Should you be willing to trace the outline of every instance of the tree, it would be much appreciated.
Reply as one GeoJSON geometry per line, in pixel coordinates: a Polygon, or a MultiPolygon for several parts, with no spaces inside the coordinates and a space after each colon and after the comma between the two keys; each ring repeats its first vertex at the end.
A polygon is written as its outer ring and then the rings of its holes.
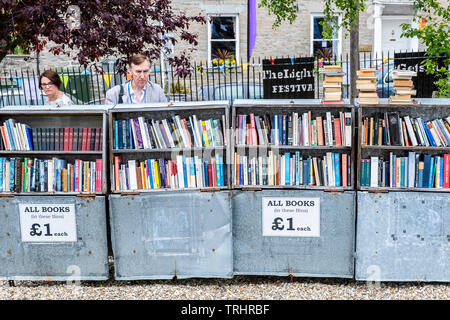
{"type": "MultiPolygon", "coordinates": [[[[428,73],[437,75],[440,79],[435,83],[438,85],[441,95],[450,95],[450,87],[449,83],[450,71],[448,67],[450,60],[450,34],[449,29],[450,13],[450,9],[448,5],[442,5],[438,0],[414,0],[414,9],[421,15],[427,19],[427,26],[423,28],[414,27],[410,24],[403,24],[403,37],[421,37],[427,47],[427,58],[424,62],[428,73]],[[436,57],[441,57],[447,67],[437,68],[438,63],[436,57]]],[[[346,37],[350,32],[350,42],[353,49],[350,53],[352,59],[351,68],[359,67],[359,53],[356,44],[359,36],[358,33],[359,12],[365,11],[365,6],[366,0],[324,0],[324,17],[323,32],[324,38],[330,38],[334,28],[342,26],[346,32],[346,37]],[[338,10],[344,16],[340,25],[332,18],[338,10]]],[[[291,24],[295,20],[296,14],[295,6],[293,6],[293,0],[264,0],[260,3],[260,7],[267,7],[269,10],[269,14],[273,14],[277,17],[273,27],[278,27],[282,21],[288,19],[291,24]]],[[[353,70],[351,78],[355,78],[353,70]]],[[[416,20],[420,18],[417,15],[416,20]]]]}
{"type": "MultiPolygon", "coordinates": [[[[102,57],[109,56],[120,58],[118,66],[123,67],[126,60],[135,53],[141,53],[149,56],[152,61],[160,57],[160,50],[165,47],[166,41],[170,41],[174,44],[179,41],[189,44],[191,48],[197,45],[197,35],[188,32],[189,25],[194,22],[205,23],[206,19],[202,16],[188,16],[181,12],[176,12],[171,8],[171,0],[29,0],[0,0],[0,61],[18,46],[25,50],[42,51],[47,44],[49,51],[56,55],[63,54],[71,56],[76,52],[74,57],[80,64],[85,66],[91,62],[98,62],[102,57]],[[171,37],[163,37],[163,35],[174,35],[171,37]]],[[[180,55],[170,58],[170,63],[174,66],[183,74],[188,73],[189,60],[187,51],[183,50],[180,55]]]]}

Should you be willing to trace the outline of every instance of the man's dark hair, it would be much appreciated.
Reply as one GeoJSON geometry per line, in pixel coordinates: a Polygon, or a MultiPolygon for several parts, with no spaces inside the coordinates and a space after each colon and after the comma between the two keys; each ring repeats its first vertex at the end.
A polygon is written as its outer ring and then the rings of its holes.
{"type": "Polygon", "coordinates": [[[41,79],[44,77],[48,78],[52,83],[58,87],[58,90],[60,87],[62,82],[59,76],[55,71],[51,70],[46,70],[40,75],[39,80],[39,88],[42,89],[41,84],[41,79]]]}

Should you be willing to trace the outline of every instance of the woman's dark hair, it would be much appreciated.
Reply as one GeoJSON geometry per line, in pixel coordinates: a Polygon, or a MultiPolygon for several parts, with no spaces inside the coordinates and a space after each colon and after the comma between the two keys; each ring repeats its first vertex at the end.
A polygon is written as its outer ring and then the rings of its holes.
{"type": "Polygon", "coordinates": [[[41,79],[44,77],[48,78],[53,84],[57,86],[58,90],[60,87],[62,82],[59,76],[55,71],[51,70],[46,70],[40,75],[39,80],[39,88],[42,89],[41,84],[41,79]]]}

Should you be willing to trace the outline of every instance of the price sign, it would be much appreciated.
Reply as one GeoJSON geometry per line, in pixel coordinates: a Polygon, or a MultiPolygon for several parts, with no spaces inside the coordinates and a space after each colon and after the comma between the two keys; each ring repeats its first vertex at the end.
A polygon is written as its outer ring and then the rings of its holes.
{"type": "Polygon", "coordinates": [[[75,211],[75,204],[19,204],[20,221],[22,242],[77,242],[75,211]]]}
{"type": "Polygon", "coordinates": [[[276,197],[264,197],[262,200],[262,218],[263,236],[276,236],[299,237],[320,237],[320,198],[298,198],[276,197]]]}

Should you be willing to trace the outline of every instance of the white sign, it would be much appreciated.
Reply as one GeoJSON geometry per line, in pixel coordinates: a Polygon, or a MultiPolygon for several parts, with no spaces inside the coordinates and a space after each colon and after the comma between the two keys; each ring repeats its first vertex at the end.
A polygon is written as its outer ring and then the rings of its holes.
{"type": "Polygon", "coordinates": [[[75,211],[75,204],[19,204],[20,221],[22,240],[22,242],[77,242],[75,211]]]}
{"type": "Polygon", "coordinates": [[[280,197],[264,197],[262,200],[262,218],[263,236],[275,236],[298,237],[320,237],[320,198],[302,198],[280,197]]]}

